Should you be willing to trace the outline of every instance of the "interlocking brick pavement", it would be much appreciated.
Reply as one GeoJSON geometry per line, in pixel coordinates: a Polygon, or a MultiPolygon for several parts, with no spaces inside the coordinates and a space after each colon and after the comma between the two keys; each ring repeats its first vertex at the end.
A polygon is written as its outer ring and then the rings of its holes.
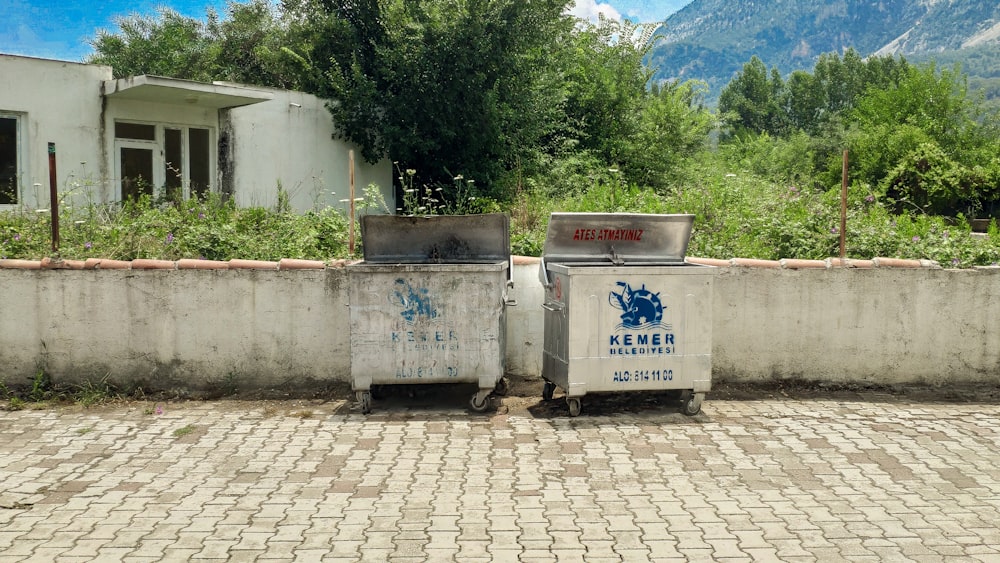
{"type": "Polygon", "coordinates": [[[404,399],[376,404],[374,413],[364,417],[349,400],[166,402],[161,413],[145,402],[86,409],[66,407],[0,413],[0,559],[4,561],[608,561],[1000,561],[1000,406],[992,402],[926,402],[885,394],[854,397],[707,400],[700,415],[688,419],[671,406],[652,407],[588,397],[582,417],[568,418],[562,401],[514,400],[487,416],[464,411],[462,402],[408,405],[404,399]]]}

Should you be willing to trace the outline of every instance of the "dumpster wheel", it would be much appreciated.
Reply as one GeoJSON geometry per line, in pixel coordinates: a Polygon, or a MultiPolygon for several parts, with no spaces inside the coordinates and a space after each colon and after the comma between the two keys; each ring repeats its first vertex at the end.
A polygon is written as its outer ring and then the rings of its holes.
{"type": "Polygon", "coordinates": [[[358,391],[356,394],[361,410],[362,414],[367,414],[371,413],[372,407],[372,397],[370,391],[358,391]]]}
{"type": "Polygon", "coordinates": [[[580,415],[582,408],[582,404],[580,398],[576,397],[567,397],[566,402],[569,409],[569,413],[572,418],[580,415]]]}
{"type": "Polygon", "coordinates": [[[690,391],[683,391],[681,398],[683,415],[694,416],[700,412],[705,393],[694,393],[690,391]]]}
{"type": "Polygon", "coordinates": [[[484,412],[489,408],[490,404],[489,398],[492,391],[488,389],[486,390],[481,390],[472,396],[470,400],[470,406],[474,412],[484,412]]]}

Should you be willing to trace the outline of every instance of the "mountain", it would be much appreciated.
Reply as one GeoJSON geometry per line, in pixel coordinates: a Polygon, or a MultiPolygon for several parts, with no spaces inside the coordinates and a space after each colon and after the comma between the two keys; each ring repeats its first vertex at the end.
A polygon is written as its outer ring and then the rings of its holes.
{"type": "Polygon", "coordinates": [[[1000,4],[994,0],[695,0],[668,18],[657,34],[657,42],[646,60],[655,69],[654,80],[701,79],[710,85],[710,102],[754,54],[767,65],[776,67],[784,76],[797,69],[811,70],[820,54],[855,48],[862,56],[900,54],[912,61],[938,60],[963,62],[963,53],[973,53],[989,62],[976,65],[989,75],[1000,71],[1000,4]]]}

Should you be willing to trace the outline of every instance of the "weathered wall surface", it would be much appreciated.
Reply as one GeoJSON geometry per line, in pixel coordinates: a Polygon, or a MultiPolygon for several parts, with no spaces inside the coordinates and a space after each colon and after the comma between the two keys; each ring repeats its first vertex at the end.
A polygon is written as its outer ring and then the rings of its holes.
{"type": "Polygon", "coordinates": [[[0,284],[5,290],[0,301],[3,378],[8,384],[25,382],[40,369],[48,371],[56,382],[77,383],[104,378],[126,388],[133,385],[162,390],[211,390],[281,387],[305,388],[349,379],[348,296],[344,269],[302,271],[208,270],[21,271],[0,269],[0,284]]]}
{"type": "Polygon", "coordinates": [[[80,189],[81,184],[106,173],[102,160],[101,144],[101,105],[100,86],[102,80],[111,78],[111,67],[6,55],[0,55],[0,113],[19,116],[21,131],[19,149],[20,171],[19,201],[29,209],[49,208],[49,175],[48,142],[55,143],[57,158],[57,181],[60,192],[80,189]]]}
{"type": "Polygon", "coordinates": [[[228,118],[232,132],[229,158],[235,163],[232,183],[236,188],[237,205],[273,207],[277,201],[279,183],[288,195],[291,206],[298,210],[320,209],[326,206],[347,209],[350,194],[349,151],[354,149],[355,198],[364,197],[364,188],[370,184],[378,185],[390,212],[395,212],[396,204],[392,181],[392,164],[387,158],[374,165],[366,162],[358,147],[337,138],[332,118],[323,100],[307,93],[265,88],[257,89],[272,91],[274,98],[266,102],[228,110],[228,118]]]}
{"type": "Polygon", "coordinates": [[[544,294],[538,274],[538,259],[515,257],[512,275],[514,285],[508,296],[516,301],[518,305],[507,308],[507,343],[506,368],[509,373],[527,376],[537,376],[541,374],[543,342],[543,324],[542,305],[544,301],[544,294]]]}
{"type": "Polygon", "coordinates": [[[716,379],[761,381],[779,378],[796,378],[845,383],[919,383],[934,384],[1000,382],[1000,269],[954,270],[927,269],[907,270],[884,268],[860,270],[834,268],[823,270],[795,270],[724,268],[715,281],[713,371],[716,379]]]}
{"type": "MultiPolygon", "coordinates": [[[[305,389],[350,380],[349,290],[345,268],[310,270],[34,270],[0,266],[0,366],[0,380],[9,385],[26,383],[42,368],[58,382],[79,383],[105,378],[123,387],[136,386],[160,390],[202,391],[286,387],[305,389]]],[[[731,381],[767,381],[783,377],[839,383],[956,385],[976,383],[1000,383],[1000,269],[954,270],[922,269],[772,269],[723,267],[714,284],[713,331],[713,378],[731,381]]],[[[540,374],[542,343],[542,292],[536,260],[515,258],[513,297],[519,304],[508,309],[506,362],[509,373],[531,376],[540,374]]]]}

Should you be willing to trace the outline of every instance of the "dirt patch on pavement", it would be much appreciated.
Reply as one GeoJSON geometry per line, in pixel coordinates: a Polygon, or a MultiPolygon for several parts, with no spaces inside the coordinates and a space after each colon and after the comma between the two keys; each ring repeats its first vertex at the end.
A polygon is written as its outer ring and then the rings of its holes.
{"type": "Polygon", "coordinates": [[[888,401],[903,400],[914,402],[976,402],[995,403],[1000,402],[1000,384],[972,384],[957,386],[854,384],[845,384],[791,379],[757,383],[733,382],[714,382],[709,398],[720,400],[751,400],[774,399],[888,401]]]}
{"type": "MultiPolygon", "coordinates": [[[[781,380],[759,383],[716,381],[706,401],[811,400],[828,400],[874,402],[982,403],[1000,403],[1000,385],[970,385],[957,387],[839,384],[801,380],[781,380]]],[[[67,408],[90,409],[105,406],[112,408],[128,405],[139,409],[154,410],[158,404],[185,402],[212,401],[215,408],[240,410],[261,407],[266,415],[291,415],[305,417],[322,413],[346,413],[358,411],[355,395],[348,383],[336,383],[310,389],[267,389],[242,391],[224,396],[180,396],[169,393],[152,393],[114,399],[100,405],[86,406],[69,403],[26,404],[23,408],[67,408]]],[[[478,388],[475,384],[433,385],[406,384],[372,387],[374,411],[423,410],[444,406],[470,409],[469,401],[478,388]]],[[[536,417],[566,416],[568,409],[561,389],[557,389],[552,400],[542,400],[543,379],[536,377],[508,376],[500,393],[493,398],[493,412],[504,414],[529,414],[536,417]]],[[[584,398],[584,412],[593,415],[608,415],[649,411],[680,412],[679,391],[642,391],[595,395],[584,398]]],[[[0,410],[11,410],[7,404],[0,403],[0,410]]]]}

